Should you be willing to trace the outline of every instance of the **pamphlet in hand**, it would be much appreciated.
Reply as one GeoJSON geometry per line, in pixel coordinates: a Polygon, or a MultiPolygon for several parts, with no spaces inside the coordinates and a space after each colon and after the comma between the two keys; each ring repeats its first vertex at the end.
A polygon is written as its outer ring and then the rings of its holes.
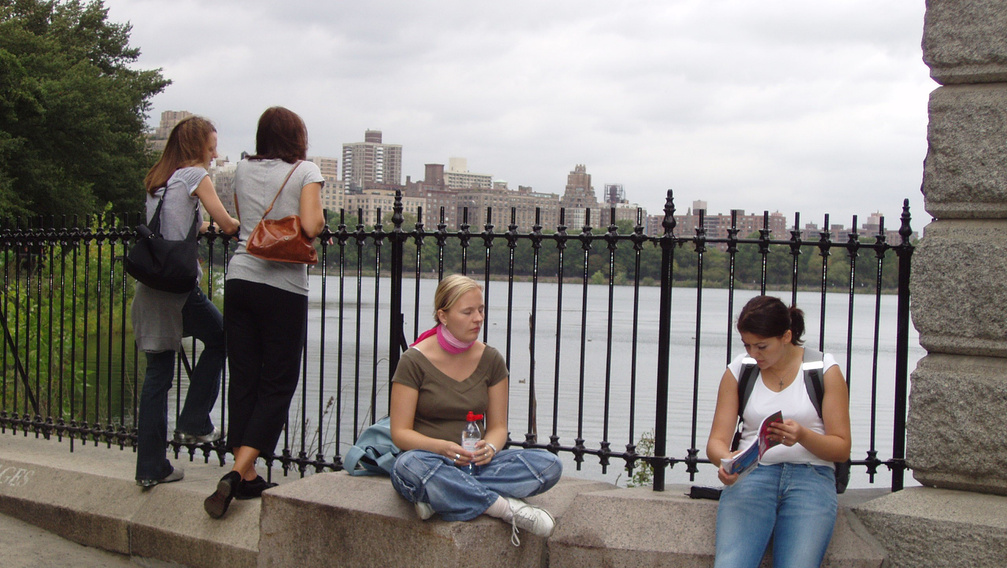
{"type": "Polygon", "coordinates": [[[783,422],[782,411],[777,411],[765,419],[760,426],[756,439],[746,448],[732,457],[722,459],[721,465],[728,474],[739,474],[743,476],[756,467],[767,450],[780,443],[769,439],[769,433],[768,429],[771,424],[778,422],[783,422]]]}

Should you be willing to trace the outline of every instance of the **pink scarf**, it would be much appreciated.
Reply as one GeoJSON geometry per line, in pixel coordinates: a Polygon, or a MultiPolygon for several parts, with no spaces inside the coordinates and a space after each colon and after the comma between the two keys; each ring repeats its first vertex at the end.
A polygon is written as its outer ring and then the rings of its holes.
{"type": "Polygon", "coordinates": [[[449,353],[454,354],[462,353],[469,349],[476,341],[464,342],[456,338],[445,326],[439,324],[423,333],[409,346],[412,347],[433,335],[437,336],[438,343],[442,349],[449,353]]]}

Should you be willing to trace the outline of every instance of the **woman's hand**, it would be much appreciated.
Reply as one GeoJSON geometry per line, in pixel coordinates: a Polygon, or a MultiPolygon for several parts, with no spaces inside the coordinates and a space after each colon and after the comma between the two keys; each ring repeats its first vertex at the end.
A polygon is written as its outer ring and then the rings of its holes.
{"type": "Polygon", "coordinates": [[[740,474],[728,474],[724,469],[722,465],[718,470],[718,477],[721,482],[725,485],[729,486],[734,484],[738,479],[740,474]]]}
{"type": "Polygon", "coordinates": [[[450,441],[440,440],[443,444],[437,453],[452,460],[455,466],[464,466],[474,462],[475,454],[466,450],[459,444],[450,441]]]}
{"type": "Polygon", "coordinates": [[[465,450],[462,446],[451,442],[446,442],[447,446],[441,454],[452,459],[455,465],[460,466],[474,465],[481,466],[489,464],[495,456],[496,452],[491,445],[484,440],[480,440],[477,444],[476,450],[473,452],[465,450]]]}
{"type": "Polygon", "coordinates": [[[491,460],[496,456],[496,451],[493,446],[489,444],[486,440],[480,440],[477,444],[477,448],[474,456],[473,463],[478,466],[481,466],[489,464],[491,460]]]}
{"type": "MultiPolygon", "coordinates": [[[[228,214],[217,195],[210,177],[206,176],[200,182],[194,192],[199,199],[206,211],[216,223],[220,231],[226,234],[234,234],[240,229],[240,222],[236,219],[228,214]]],[[[208,223],[204,221],[201,231],[205,233],[208,228],[208,223]]]]}
{"type": "Polygon", "coordinates": [[[807,429],[792,419],[787,419],[781,422],[775,422],[769,425],[769,434],[771,439],[780,443],[786,446],[793,446],[802,441],[805,437],[807,429]]]}

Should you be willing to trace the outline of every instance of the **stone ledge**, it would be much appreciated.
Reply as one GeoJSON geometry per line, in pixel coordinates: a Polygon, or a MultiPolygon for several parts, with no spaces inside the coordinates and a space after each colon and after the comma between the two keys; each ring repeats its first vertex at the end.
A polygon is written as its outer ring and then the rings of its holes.
{"type": "Polygon", "coordinates": [[[185,469],[185,480],[144,490],[134,482],[135,454],[131,451],[77,444],[71,454],[71,443],[6,435],[0,447],[0,470],[8,472],[0,482],[0,512],[47,530],[74,542],[129,556],[158,560],[191,567],[249,567],[257,565],[260,504],[257,500],[234,502],[224,520],[213,520],[204,513],[202,503],[225,470],[217,465],[171,459],[173,463],[185,469]],[[18,472],[18,478],[12,482],[11,472],[18,472]]]}
{"type": "MultiPolygon", "coordinates": [[[[524,533],[520,533],[521,547],[515,547],[510,544],[511,526],[496,519],[481,517],[469,522],[444,522],[435,517],[427,521],[419,520],[412,505],[396,494],[387,477],[356,477],[340,472],[318,474],[264,493],[262,506],[259,566],[324,565],[336,556],[355,566],[449,566],[463,563],[484,568],[548,565],[546,540],[524,533]]],[[[559,524],[571,502],[581,493],[614,488],[608,483],[565,478],[547,493],[527,499],[531,503],[544,507],[557,518],[559,524]]]]}
{"type": "MultiPolygon", "coordinates": [[[[670,486],[666,492],[655,492],[648,488],[622,489],[579,494],[568,511],[565,518],[549,542],[549,568],[581,568],[585,566],[603,566],[615,568],[629,568],[643,565],[658,567],[710,567],[714,561],[717,501],[693,500],[686,496],[688,486],[670,486]]],[[[884,549],[872,538],[848,508],[850,503],[882,493],[876,490],[853,490],[840,498],[840,509],[832,539],[822,567],[878,568],[883,564],[885,557],[884,549]]],[[[767,553],[762,565],[771,566],[771,555],[767,553]]]]}
{"type": "MultiPolygon", "coordinates": [[[[263,495],[259,566],[320,565],[337,556],[349,564],[364,566],[446,566],[464,562],[483,567],[538,566],[582,568],[586,566],[713,566],[717,501],[688,499],[688,485],[671,486],[663,493],[648,488],[620,489],[606,483],[564,478],[555,488],[528,501],[546,508],[557,518],[557,530],[548,541],[523,534],[520,549],[509,544],[510,527],[496,519],[482,518],[463,523],[418,520],[412,506],[396,494],[386,477],[353,477],[341,472],[319,474],[271,491],[263,495]]],[[[885,559],[884,549],[872,538],[848,508],[853,504],[888,492],[884,490],[854,490],[841,497],[841,508],[832,542],[826,556],[824,567],[879,568],[885,559]]]]}
{"type": "Polygon", "coordinates": [[[868,530],[885,544],[893,567],[929,566],[934,568],[972,566],[1002,566],[1007,555],[1007,497],[924,487],[913,487],[856,506],[853,510],[868,530]]]}
{"type": "MultiPolygon", "coordinates": [[[[663,493],[646,488],[618,489],[607,483],[565,478],[553,490],[529,500],[547,508],[559,519],[556,533],[547,541],[525,534],[520,549],[509,545],[509,526],[487,517],[466,523],[418,520],[412,507],[395,493],[386,478],[356,478],[341,472],[317,474],[304,478],[273,476],[282,485],[265,493],[261,501],[235,501],[224,520],[210,520],[202,510],[202,501],[225,470],[216,464],[172,460],[185,466],[185,480],[143,491],[132,480],[135,453],[105,448],[64,443],[3,434],[0,447],[0,511],[85,545],[145,558],[139,563],[157,566],[156,561],[199,567],[330,565],[335,557],[347,565],[440,566],[464,562],[489,566],[640,566],[713,566],[716,502],[685,498],[688,485],[672,485],[663,493]]],[[[993,554],[1007,555],[1007,498],[913,487],[894,494],[885,489],[857,489],[840,496],[840,518],[824,566],[983,565],[985,549],[954,557],[965,544],[989,538],[993,554]],[[962,541],[948,543],[948,534],[962,541]]]]}

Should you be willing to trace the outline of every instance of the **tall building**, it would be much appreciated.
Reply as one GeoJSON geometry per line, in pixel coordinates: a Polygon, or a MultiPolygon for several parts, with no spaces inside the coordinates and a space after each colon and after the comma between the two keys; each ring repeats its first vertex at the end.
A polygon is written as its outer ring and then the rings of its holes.
{"type": "Polygon", "coordinates": [[[447,188],[445,184],[444,164],[425,164],[425,172],[424,179],[414,183],[407,180],[404,196],[421,198],[425,200],[420,221],[424,224],[426,230],[436,230],[437,226],[441,221],[441,211],[443,211],[445,225],[452,228],[457,227],[457,197],[455,192],[447,188]]]}
{"type": "Polygon", "coordinates": [[[236,163],[231,162],[224,158],[215,160],[209,171],[210,176],[217,194],[228,213],[232,216],[237,217],[237,213],[234,196],[234,179],[236,167],[236,163]]]}
{"type": "Polygon", "coordinates": [[[193,115],[191,112],[184,111],[162,111],[159,125],[152,133],[148,135],[147,140],[148,147],[155,152],[163,152],[165,146],[171,130],[182,120],[193,115]]]}
{"type": "Polygon", "coordinates": [[[586,166],[578,163],[573,171],[569,173],[564,195],[560,198],[560,206],[565,209],[565,217],[566,225],[572,229],[579,229],[589,223],[594,227],[600,226],[599,205],[591,183],[591,175],[586,172],[586,166]]]}
{"type": "MultiPolygon", "coordinates": [[[[559,223],[560,195],[553,193],[534,192],[531,186],[519,186],[517,191],[511,192],[511,199],[515,212],[515,223],[521,232],[530,231],[537,221],[544,230],[555,231],[559,223]]],[[[499,227],[506,228],[510,223],[511,212],[509,207],[505,212],[505,216],[495,223],[499,227]]]]}
{"type": "Polygon", "coordinates": [[[378,186],[401,185],[402,161],[402,145],[382,143],[382,131],[366,130],[364,142],[350,143],[343,144],[343,170],[342,179],[347,190],[358,193],[366,189],[378,186]]]}
{"type": "Polygon", "coordinates": [[[337,219],[340,209],[345,209],[345,192],[343,182],[338,176],[338,159],[329,157],[313,156],[308,158],[308,160],[318,165],[324,181],[322,192],[322,205],[324,209],[328,210],[330,218],[337,219]]]}
{"type": "Polygon", "coordinates": [[[472,189],[492,189],[493,185],[492,175],[486,174],[481,174],[469,172],[467,168],[467,158],[451,157],[449,161],[448,169],[444,172],[444,181],[446,186],[451,189],[461,190],[472,189]]]}

